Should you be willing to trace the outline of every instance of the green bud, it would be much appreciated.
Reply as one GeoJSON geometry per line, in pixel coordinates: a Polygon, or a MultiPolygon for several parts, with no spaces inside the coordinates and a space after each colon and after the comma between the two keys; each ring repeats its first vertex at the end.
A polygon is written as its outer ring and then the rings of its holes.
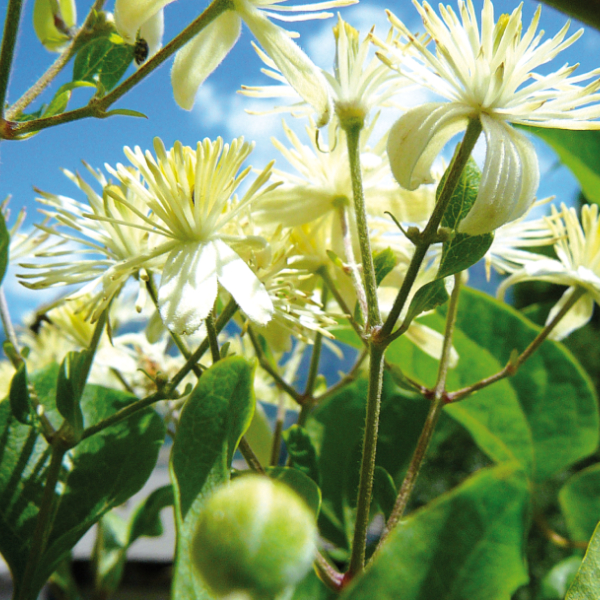
{"type": "Polygon", "coordinates": [[[47,50],[57,52],[61,51],[72,36],[71,29],[76,25],[76,7],[75,0],[35,0],[33,12],[33,23],[35,32],[38,38],[47,50]]]}
{"type": "Polygon", "coordinates": [[[208,498],[199,517],[192,544],[192,557],[194,566],[201,577],[216,596],[223,597],[236,593],[245,594],[254,600],[273,600],[280,594],[299,582],[308,572],[315,557],[317,533],[314,515],[300,497],[285,484],[263,477],[248,475],[239,478],[220,488],[208,498]]]}

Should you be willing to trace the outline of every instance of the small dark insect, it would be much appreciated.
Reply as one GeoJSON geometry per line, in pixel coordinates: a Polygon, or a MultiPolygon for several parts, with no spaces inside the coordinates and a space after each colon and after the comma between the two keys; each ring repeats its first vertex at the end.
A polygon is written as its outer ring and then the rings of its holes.
{"type": "Polygon", "coordinates": [[[149,46],[147,42],[143,38],[138,38],[135,45],[134,50],[134,59],[136,64],[140,65],[145,62],[148,57],[149,53],[149,46]]]}

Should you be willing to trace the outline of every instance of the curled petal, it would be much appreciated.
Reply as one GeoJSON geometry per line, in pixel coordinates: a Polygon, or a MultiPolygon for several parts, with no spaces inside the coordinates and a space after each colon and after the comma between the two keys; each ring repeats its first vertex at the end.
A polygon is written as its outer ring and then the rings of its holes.
{"type": "Polygon", "coordinates": [[[175,100],[182,108],[189,110],[193,107],[197,90],[211,73],[216,69],[238,40],[241,30],[241,19],[235,12],[228,10],[218,17],[180,50],[176,55],[171,74],[171,78],[175,100]]]}
{"type": "Polygon", "coordinates": [[[152,17],[173,0],[116,0],[114,10],[115,25],[119,33],[127,42],[131,44],[135,43],[138,32],[144,23],[152,17]]]}
{"type": "Polygon", "coordinates": [[[268,323],[273,315],[274,309],[271,299],[265,287],[245,262],[223,241],[216,239],[212,243],[216,253],[217,275],[219,283],[231,294],[242,310],[250,319],[261,325],[268,323]]]}
{"type": "Polygon", "coordinates": [[[536,153],[531,142],[505,122],[482,115],[481,120],[487,143],[485,164],[477,198],[472,208],[465,219],[459,224],[459,232],[474,235],[478,235],[492,231],[505,224],[518,218],[527,212],[534,201],[539,182],[539,170],[536,153]]]}
{"type": "Polygon", "coordinates": [[[203,244],[191,243],[174,249],[169,255],[163,270],[158,296],[159,310],[164,324],[173,332],[179,334],[190,334],[197,330],[212,308],[217,296],[217,252],[212,244],[203,244]]]}
{"type": "MultiPolygon", "coordinates": [[[[405,334],[407,338],[417,346],[424,352],[435,359],[440,360],[442,356],[444,338],[442,334],[420,323],[412,322],[405,334]]],[[[449,364],[449,368],[455,368],[458,363],[459,355],[453,346],[450,351],[449,364]]]]}
{"type": "MultiPolygon", "coordinates": [[[[594,305],[594,301],[591,295],[585,294],[577,301],[555,327],[549,337],[555,340],[562,340],[574,331],[586,325],[590,320],[592,316],[594,305]]],[[[575,292],[577,288],[571,287],[565,291],[565,292],[550,312],[547,319],[546,324],[550,323],[551,321],[575,292]]]]}
{"type": "Polygon", "coordinates": [[[387,151],[393,175],[402,187],[409,190],[414,190],[424,183],[430,183],[434,181],[430,172],[431,165],[445,144],[456,134],[466,128],[472,109],[464,106],[445,103],[427,103],[405,113],[392,127],[389,133],[387,145],[387,151]]]}
{"type": "Polygon", "coordinates": [[[329,87],[325,78],[321,72],[308,57],[290,37],[288,32],[274,24],[247,0],[237,0],[235,3],[237,12],[241,16],[265,51],[270,57],[295,91],[308,103],[314,108],[318,115],[316,126],[321,127],[328,123],[332,110],[329,87]]]}

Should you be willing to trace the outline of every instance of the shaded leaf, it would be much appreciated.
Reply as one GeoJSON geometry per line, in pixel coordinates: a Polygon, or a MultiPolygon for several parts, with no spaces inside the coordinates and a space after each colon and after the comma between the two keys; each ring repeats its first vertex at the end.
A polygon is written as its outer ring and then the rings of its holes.
{"type": "Polygon", "coordinates": [[[555,565],[542,580],[541,585],[540,600],[563,600],[568,589],[572,583],[581,564],[582,560],[580,556],[572,556],[555,565]]]}
{"type": "Polygon", "coordinates": [[[600,464],[595,464],[575,474],[564,484],[559,493],[559,501],[571,538],[578,541],[589,541],[600,519],[600,464]]]}
{"type": "Polygon", "coordinates": [[[542,2],[559,10],[577,19],[600,30],[600,0],[541,0],[542,2]]]}
{"type": "Polygon", "coordinates": [[[34,418],[34,412],[30,397],[28,386],[27,367],[23,361],[11,381],[9,396],[11,409],[14,416],[20,423],[27,425],[32,425],[34,418]]]}
{"type": "Polygon", "coordinates": [[[373,500],[378,506],[387,521],[394,507],[397,495],[396,487],[392,478],[388,472],[382,467],[376,466],[374,471],[373,488],[373,500]]]}
{"type": "Polygon", "coordinates": [[[315,482],[319,487],[320,483],[320,475],[316,451],[309,435],[305,429],[297,425],[294,425],[282,433],[285,441],[290,461],[290,465],[303,473],[315,482]]]}
{"type": "Polygon", "coordinates": [[[254,366],[242,357],[230,357],[221,360],[204,372],[182,410],[178,428],[178,433],[171,452],[170,471],[175,500],[175,520],[177,536],[176,561],[173,580],[173,600],[186,600],[193,598],[200,600],[212,598],[199,578],[191,564],[190,548],[195,526],[206,496],[215,488],[229,480],[229,472],[232,458],[238,443],[251,421],[255,402],[253,388],[254,366]]]}
{"type": "Polygon", "coordinates": [[[600,526],[597,526],[592,537],[583,561],[571,586],[568,591],[565,600],[597,600],[600,596],[600,526]]]}
{"type": "Polygon", "coordinates": [[[80,439],[84,424],[83,419],[83,414],[80,406],[80,402],[86,381],[88,369],[86,363],[88,352],[85,350],[81,351],[69,351],[61,364],[58,375],[56,397],[56,405],[59,412],[65,419],[72,429],[76,440],[80,439]]]}
{"type": "Polygon", "coordinates": [[[303,473],[295,469],[288,467],[269,467],[266,471],[270,478],[278,480],[284,483],[294,490],[304,500],[315,516],[318,516],[321,504],[321,493],[319,488],[315,482],[303,473]]]}
{"type": "Polygon", "coordinates": [[[340,595],[340,600],[432,600],[509,600],[518,587],[527,582],[528,576],[526,566],[523,560],[524,544],[528,527],[529,491],[526,478],[514,463],[482,470],[455,489],[408,516],[390,535],[386,543],[369,568],[340,595]]]}

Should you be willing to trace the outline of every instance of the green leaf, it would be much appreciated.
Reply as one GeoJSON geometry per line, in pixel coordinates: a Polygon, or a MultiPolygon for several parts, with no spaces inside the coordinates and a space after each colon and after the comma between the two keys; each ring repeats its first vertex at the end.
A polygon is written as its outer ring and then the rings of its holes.
{"type": "Polygon", "coordinates": [[[72,429],[75,439],[79,440],[83,431],[84,422],[80,403],[87,377],[87,364],[88,351],[84,350],[82,351],[70,351],[64,359],[60,367],[57,381],[56,404],[58,411],[65,419],[72,429]]]}
{"type": "Polygon", "coordinates": [[[193,532],[205,498],[213,489],[229,480],[229,472],[232,458],[239,441],[249,425],[253,415],[255,402],[253,390],[254,366],[242,357],[230,357],[221,360],[204,372],[182,411],[170,461],[170,470],[175,499],[175,520],[177,536],[177,557],[173,580],[173,600],[206,599],[211,598],[191,565],[190,547],[193,532]]]}
{"type": "Polygon", "coordinates": [[[335,600],[339,596],[327,587],[321,582],[313,569],[309,573],[297,586],[291,599],[289,600],[335,600]]]}
{"type": "Polygon", "coordinates": [[[580,568],[566,596],[565,600],[597,600],[600,596],[600,525],[595,530],[580,568]]]}
{"type": "Polygon", "coordinates": [[[555,565],[543,578],[541,584],[540,600],[563,600],[568,589],[572,583],[581,564],[582,560],[580,556],[571,556],[555,565]]]}
{"type": "Polygon", "coordinates": [[[114,109],[104,113],[104,117],[117,116],[129,116],[141,118],[149,118],[145,114],[135,110],[129,109],[114,109]]]}
{"type": "Polygon", "coordinates": [[[419,288],[413,297],[405,319],[404,324],[408,324],[422,312],[429,311],[446,302],[449,298],[449,296],[443,279],[437,279],[419,288]]]}
{"type": "Polygon", "coordinates": [[[382,467],[376,466],[374,471],[373,490],[373,501],[377,504],[387,520],[391,514],[394,507],[397,496],[397,491],[393,480],[389,473],[382,467]]]}
{"type": "Polygon", "coordinates": [[[27,368],[25,362],[22,362],[11,381],[9,396],[11,409],[14,416],[21,424],[30,425],[34,422],[34,410],[31,401],[28,386],[27,368]]]}
{"type": "Polygon", "coordinates": [[[86,81],[98,84],[106,91],[110,91],[119,81],[133,60],[134,46],[122,43],[114,43],[111,38],[105,36],[94,39],[80,49],[74,60],[73,81],[86,81]]]}
{"type": "Polygon", "coordinates": [[[319,488],[315,482],[303,473],[293,468],[287,467],[270,467],[265,470],[270,478],[281,481],[294,490],[304,500],[315,516],[319,515],[321,503],[321,493],[319,488]]]}
{"type": "MultiPolygon", "coordinates": [[[[472,236],[456,232],[451,238],[443,244],[441,261],[436,278],[442,278],[464,270],[479,261],[485,254],[493,242],[493,234],[490,233],[476,236],[472,236]]],[[[441,225],[450,229],[456,231],[461,220],[465,218],[476,200],[481,179],[481,174],[474,160],[470,158],[459,181],[441,221],[441,225]]],[[[445,181],[446,173],[438,186],[436,196],[439,197],[445,181]]]]}
{"type": "MultiPolygon", "coordinates": [[[[600,131],[578,131],[532,127],[522,127],[526,130],[534,134],[546,142],[557,154],[563,164],[569,168],[580,184],[583,194],[589,202],[600,203],[600,131]]],[[[600,5],[595,8],[596,12],[600,5]]]]}
{"type": "MultiPolygon", "coordinates": [[[[599,440],[599,424],[598,403],[595,392],[587,375],[570,352],[561,344],[546,340],[541,347],[528,360],[508,382],[516,393],[522,410],[527,420],[534,451],[534,481],[542,481],[561,471],[595,451],[599,440]]],[[[540,330],[514,309],[480,292],[466,288],[461,293],[457,327],[483,350],[493,356],[503,366],[507,364],[514,350],[522,352],[534,338],[540,330]]],[[[468,383],[472,383],[493,372],[473,371],[468,383]]],[[[483,392],[478,392],[474,397],[461,402],[456,406],[466,406],[483,392]]],[[[497,384],[486,389],[493,389],[497,384]]]]}
{"type": "MultiPolygon", "coordinates": [[[[345,387],[329,398],[325,404],[317,406],[307,423],[307,429],[317,450],[322,483],[321,490],[323,498],[319,523],[323,536],[342,548],[348,548],[352,535],[359,475],[357,466],[360,462],[365,415],[368,382],[363,377],[345,387]]],[[[376,458],[377,464],[385,469],[395,480],[402,475],[412,454],[427,414],[430,403],[420,398],[416,400],[398,389],[389,374],[385,372],[381,401],[380,424],[376,458]],[[400,430],[404,435],[398,436],[400,430]]]]}
{"type": "Polygon", "coordinates": [[[589,541],[600,519],[600,464],[595,464],[573,475],[564,485],[559,493],[559,501],[571,538],[578,541],[589,541]]]}
{"type": "Polygon", "coordinates": [[[159,537],[163,532],[163,528],[160,516],[161,511],[166,507],[174,505],[174,500],[173,489],[171,485],[167,485],[153,491],[150,495],[137,506],[130,519],[128,539],[128,545],[130,545],[141,536],[152,537],[159,537]]]}
{"type": "Polygon", "coordinates": [[[600,30],[600,4],[599,0],[540,0],[544,3],[557,9],[570,16],[594,27],[600,30]]]}
{"type": "Polygon", "coordinates": [[[94,84],[86,81],[73,81],[65,84],[60,87],[55,94],[49,105],[43,109],[43,111],[40,117],[48,117],[63,113],[67,108],[73,89],[80,87],[95,87],[94,84]]]}
{"type": "Polygon", "coordinates": [[[516,589],[528,581],[526,565],[523,559],[529,512],[529,492],[527,480],[513,463],[480,471],[455,489],[408,516],[390,535],[384,547],[369,568],[340,595],[340,600],[457,600],[509,600],[516,589]]]}
{"type": "Polygon", "coordinates": [[[297,425],[294,425],[282,433],[285,441],[291,466],[303,473],[315,482],[319,487],[320,483],[320,474],[317,459],[316,451],[310,437],[305,429],[297,425]]]}
{"type": "MultiPolygon", "coordinates": [[[[153,410],[146,409],[84,440],[66,453],[56,490],[57,503],[53,525],[33,586],[34,591],[40,589],[61,560],[90,527],[112,508],[123,503],[142,487],[155,466],[159,450],[164,440],[165,430],[163,422],[153,410]]],[[[43,492],[50,455],[50,449],[45,439],[32,428],[21,424],[13,416],[8,402],[0,403],[0,532],[0,551],[9,565],[15,582],[17,595],[21,584],[43,492]]],[[[88,384],[84,390],[81,407],[86,424],[92,426],[131,403],[133,397],[118,391],[88,384]]],[[[43,406],[46,416],[56,429],[63,420],[56,407],[56,389],[59,369],[57,365],[52,366],[31,374],[30,379],[43,406]]]]}
{"type": "Polygon", "coordinates": [[[373,251],[373,259],[377,286],[379,286],[385,277],[395,268],[397,261],[394,253],[389,247],[379,251],[373,251]]]}

